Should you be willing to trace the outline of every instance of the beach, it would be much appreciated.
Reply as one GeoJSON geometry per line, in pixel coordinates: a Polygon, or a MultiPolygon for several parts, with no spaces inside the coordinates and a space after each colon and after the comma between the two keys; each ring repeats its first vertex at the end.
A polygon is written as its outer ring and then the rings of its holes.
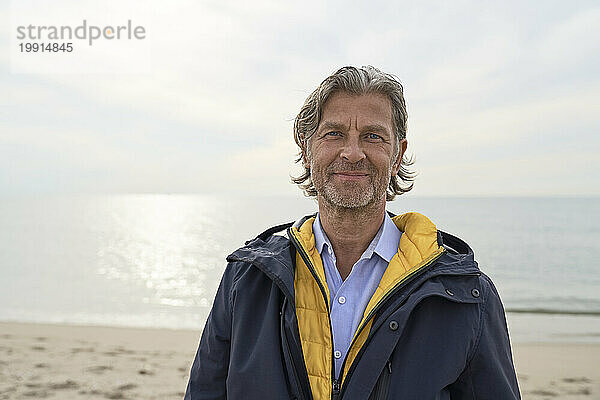
{"type": "MultiPolygon", "coordinates": [[[[190,368],[200,336],[200,331],[181,330],[38,324],[0,322],[0,399],[181,399],[184,394],[190,368]]],[[[523,399],[537,400],[546,399],[600,399],[600,344],[570,343],[513,343],[514,360],[523,399]]]]}

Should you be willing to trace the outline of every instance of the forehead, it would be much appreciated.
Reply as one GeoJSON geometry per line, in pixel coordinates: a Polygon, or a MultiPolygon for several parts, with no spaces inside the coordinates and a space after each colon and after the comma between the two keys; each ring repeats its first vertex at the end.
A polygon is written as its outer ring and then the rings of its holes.
{"type": "Polygon", "coordinates": [[[392,127],[392,118],[391,103],[387,95],[376,93],[372,93],[357,95],[346,92],[336,92],[330,96],[328,100],[324,103],[321,121],[345,123],[346,124],[350,121],[357,120],[359,124],[365,124],[376,123],[392,127]]]}

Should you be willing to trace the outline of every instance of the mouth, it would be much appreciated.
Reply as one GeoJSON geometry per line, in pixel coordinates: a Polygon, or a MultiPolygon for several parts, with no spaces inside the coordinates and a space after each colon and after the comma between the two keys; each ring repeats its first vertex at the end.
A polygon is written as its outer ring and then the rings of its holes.
{"type": "Polygon", "coordinates": [[[368,177],[370,175],[366,172],[360,171],[342,171],[340,172],[335,172],[331,175],[333,175],[343,180],[348,180],[352,181],[356,180],[360,180],[368,177]]]}

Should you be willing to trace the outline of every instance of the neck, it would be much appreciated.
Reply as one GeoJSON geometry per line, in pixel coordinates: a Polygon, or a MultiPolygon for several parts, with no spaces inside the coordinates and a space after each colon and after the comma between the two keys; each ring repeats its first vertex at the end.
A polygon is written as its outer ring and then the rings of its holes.
{"type": "Polygon", "coordinates": [[[377,233],[385,217],[385,199],[378,203],[359,208],[341,208],[329,203],[319,196],[319,214],[321,226],[332,244],[333,250],[336,256],[338,270],[343,280],[348,276],[353,266],[366,249],[377,233]]]}

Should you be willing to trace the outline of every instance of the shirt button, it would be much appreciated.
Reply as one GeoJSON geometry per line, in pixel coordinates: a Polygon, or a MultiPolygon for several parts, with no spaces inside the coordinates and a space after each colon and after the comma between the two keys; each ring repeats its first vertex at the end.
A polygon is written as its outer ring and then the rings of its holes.
{"type": "Polygon", "coordinates": [[[342,355],[340,351],[335,351],[334,353],[334,357],[337,359],[341,358],[342,355]]]}
{"type": "Polygon", "coordinates": [[[344,296],[340,296],[338,299],[338,301],[340,304],[344,304],[346,302],[346,298],[344,296]]]}

